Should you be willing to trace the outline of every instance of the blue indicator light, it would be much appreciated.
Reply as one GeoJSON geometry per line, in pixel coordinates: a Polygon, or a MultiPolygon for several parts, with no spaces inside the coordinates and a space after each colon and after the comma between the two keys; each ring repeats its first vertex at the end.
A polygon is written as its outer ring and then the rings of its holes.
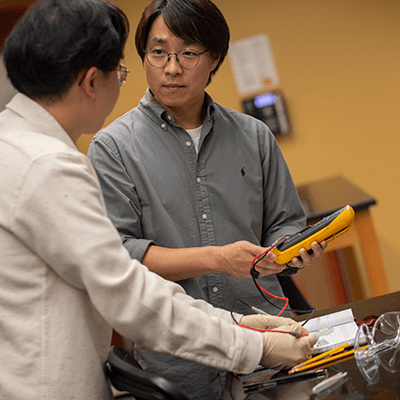
{"type": "Polygon", "coordinates": [[[254,99],[254,104],[257,108],[261,108],[272,105],[275,103],[276,99],[276,95],[273,93],[268,93],[270,94],[266,94],[258,96],[255,98],[254,99]]]}

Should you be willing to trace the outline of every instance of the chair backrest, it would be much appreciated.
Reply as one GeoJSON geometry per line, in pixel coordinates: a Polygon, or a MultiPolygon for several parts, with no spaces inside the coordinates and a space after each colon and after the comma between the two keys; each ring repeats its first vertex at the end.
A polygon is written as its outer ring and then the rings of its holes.
{"type": "Polygon", "coordinates": [[[126,391],[133,395],[136,400],[189,400],[185,394],[173,383],[160,376],[144,371],[134,358],[125,350],[117,346],[112,346],[109,352],[106,364],[106,373],[112,384],[115,388],[121,391],[126,391]]]}

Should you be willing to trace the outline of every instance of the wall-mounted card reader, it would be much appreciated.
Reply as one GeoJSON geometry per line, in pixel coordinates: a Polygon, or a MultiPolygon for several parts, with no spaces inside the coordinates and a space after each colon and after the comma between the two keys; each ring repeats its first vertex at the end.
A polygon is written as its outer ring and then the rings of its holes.
{"type": "Polygon", "coordinates": [[[260,95],[254,98],[248,99],[243,101],[244,112],[261,120],[269,127],[273,134],[285,134],[289,133],[289,123],[283,96],[281,92],[277,91],[260,95]]]}

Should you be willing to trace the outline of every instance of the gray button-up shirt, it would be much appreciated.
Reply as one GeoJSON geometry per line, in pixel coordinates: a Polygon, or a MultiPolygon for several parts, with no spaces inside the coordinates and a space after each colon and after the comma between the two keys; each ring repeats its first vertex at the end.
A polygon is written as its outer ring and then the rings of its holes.
{"type": "MultiPolygon", "coordinates": [[[[138,106],[130,111],[97,134],[92,141],[88,154],[98,174],[109,216],[120,234],[122,241],[132,257],[141,260],[150,243],[169,248],[181,248],[216,245],[223,245],[241,240],[246,240],[261,246],[268,246],[282,234],[292,234],[305,226],[305,216],[297,193],[284,158],[274,137],[266,125],[259,120],[217,104],[206,93],[207,114],[203,124],[197,152],[190,136],[183,128],[175,124],[173,116],[161,107],[148,89],[138,106]]],[[[279,309],[271,306],[260,296],[249,274],[249,279],[237,279],[222,273],[208,275],[180,281],[186,292],[196,298],[204,299],[218,307],[248,314],[249,309],[235,300],[241,300],[276,315],[284,304],[283,300],[277,303],[279,309]]],[[[282,293],[276,275],[259,278],[260,284],[269,291],[281,297],[282,293]]],[[[193,381],[186,366],[182,379],[193,381]]],[[[202,380],[204,386],[211,390],[210,377],[209,382],[202,380]]],[[[217,397],[214,392],[208,392],[208,399],[217,397]]]]}

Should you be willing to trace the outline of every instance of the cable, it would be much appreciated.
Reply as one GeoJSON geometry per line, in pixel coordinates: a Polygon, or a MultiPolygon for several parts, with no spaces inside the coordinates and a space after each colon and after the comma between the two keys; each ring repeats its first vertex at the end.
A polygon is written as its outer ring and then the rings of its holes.
{"type": "Polygon", "coordinates": [[[290,334],[295,337],[298,338],[302,337],[307,336],[307,335],[299,333],[300,332],[290,331],[285,331],[274,329],[275,330],[265,329],[255,328],[247,325],[241,324],[235,318],[233,314],[233,310],[234,306],[237,302],[240,302],[250,308],[254,310],[254,309],[259,310],[254,307],[250,306],[246,303],[245,302],[240,300],[236,300],[233,305],[231,311],[231,316],[236,325],[242,327],[253,330],[261,332],[270,332],[281,333],[290,334]]]}
{"type": "Polygon", "coordinates": [[[269,292],[263,288],[261,286],[257,281],[260,274],[255,268],[256,266],[266,255],[273,247],[272,245],[263,252],[259,254],[253,259],[250,270],[251,275],[254,283],[256,287],[262,296],[269,304],[278,309],[281,309],[277,316],[280,316],[285,311],[306,313],[310,313],[307,319],[303,322],[302,326],[304,326],[312,317],[316,311],[317,307],[315,307],[309,310],[296,310],[298,309],[287,308],[289,301],[288,297],[283,297],[277,296],[269,292]],[[285,300],[285,304],[283,308],[278,307],[265,296],[264,293],[268,294],[270,296],[281,300],[285,300]]]}

